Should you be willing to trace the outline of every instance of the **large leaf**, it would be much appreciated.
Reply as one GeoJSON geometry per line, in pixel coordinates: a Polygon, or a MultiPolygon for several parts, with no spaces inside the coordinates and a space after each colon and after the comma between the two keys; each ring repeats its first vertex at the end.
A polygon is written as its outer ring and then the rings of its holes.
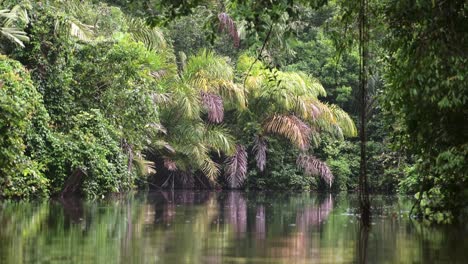
{"type": "Polygon", "coordinates": [[[308,149],[310,140],[311,128],[305,123],[297,117],[293,115],[274,115],[274,116],[266,120],[263,126],[264,130],[269,133],[278,134],[287,138],[300,149],[304,150],[308,149]]]}
{"type": "Polygon", "coordinates": [[[21,28],[17,27],[17,22],[21,21],[26,24],[29,20],[27,12],[19,6],[14,6],[11,10],[7,9],[0,10],[0,34],[14,43],[24,48],[24,42],[28,42],[29,38],[26,33],[21,28]]]}
{"type": "Polygon", "coordinates": [[[226,167],[225,172],[226,178],[228,183],[231,188],[237,188],[242,186],[246,178],[247,172],[247,153],[244,146],[240,145],[237,145],[235,154],[226,160],[226,167]]]}
{"type": "Polygon", "coordinates": [[[323,179],[331,186],[331,185],[333,181],[334,177],[331,171],[325,162],[321,161],[315,157],[311,155],[307,155],[303,154],[297,158],[297,165],[304,170],[304,171],[306,175],[315,176],[319,176],[323,179]]]}
{"type": "Polygon", "coordinates": [[[209,93],[201,92],[201,100],[205,109],[207,110],[208,114],[208,119],[210,122],[217,123],[221,123],[223,119],[224,115],[224,109],[223,102],[222,98],[218,95],[211,93],[209,93]]]}
{"type": "Polygon", "coordinates": [[[234,44],[235,47],[239,47],[240,43],[240,39],[238,31],[235,23],[231,17],[226,13],[223,12],[217,15],[220,23],[220,31],[224,31],[230,35],[232,37],[234,44]]]}
{"type": "Polygon", "coordinates": [[[127,17],[126,21],[128,26],[128,31],[132,36],[135,41],[139,41],[145,44],[146,48],[155,51],[159,51],[167,47],[167,43],[162,32],[159,28],[156,27],[150,28],[143,19],[127,17]]]}
{"type": "Polygon", "coordinates": [[[256,135],[254,139],[254,142],[253,151],[255,155],[256,164],[259,170],[262,171],[264,170],[266,163],[266,155],[267,145],[266,140],[263,136],[256,135]]]}

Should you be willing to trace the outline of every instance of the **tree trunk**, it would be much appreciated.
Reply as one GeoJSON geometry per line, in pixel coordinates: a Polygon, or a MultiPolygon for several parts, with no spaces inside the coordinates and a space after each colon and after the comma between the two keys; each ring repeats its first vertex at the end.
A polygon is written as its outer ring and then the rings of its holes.
{"type": "Polygon", "coordinates": [[[84,171],[77,167],[67,179],[64,184],[64,186],[60,195],[62,198],[66,196],[76,194],[79,189],[80,189],[83,178],[86,174],[84,171]]]}
{"type": "Polygon", "coordinates": [[[368,65],[368,60],[369,56],[368,49],[368,30],[369,28],[367,18],[367,9],[368,5],[367,0],[360,0],[359,25],[359,41],[360,63],[360,71],[359,75],[360,81],[360,99],[361,103],[360,112],[360,164],[359,187],[359,196],[361,215],[361,219],[364,224],[368,225],[370,221],[370,205],[368,192],[367,169],[367,155],[366,151],[367,135],[366,131],[367,117],[367,87],[368,65]]]}

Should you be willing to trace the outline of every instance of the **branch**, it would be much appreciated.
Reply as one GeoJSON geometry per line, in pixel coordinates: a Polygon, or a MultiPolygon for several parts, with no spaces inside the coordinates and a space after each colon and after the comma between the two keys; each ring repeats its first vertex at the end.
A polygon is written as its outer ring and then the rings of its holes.
{"type": "Polygon", "coordinates": [[[265,39],[263,42],[262,46],[259,53],[256,57],[254,61],[249,68],[247,73],[244,79],[243,83],[244,91],[245,89],[245,84],[248,77],[254,65],[259,59],[263,51],[264,50],[269,39],[272,31],[273,25],[272,23],[269,28],[269,30],[265,39]]]}

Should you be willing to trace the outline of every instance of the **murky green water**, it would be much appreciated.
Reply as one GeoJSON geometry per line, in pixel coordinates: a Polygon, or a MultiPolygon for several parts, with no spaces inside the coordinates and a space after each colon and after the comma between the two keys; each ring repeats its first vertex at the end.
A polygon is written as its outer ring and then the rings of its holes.
{"type": "Polygon", "coordinates": [[[360,227],[358,219],[353,213],[357,205],[356,196],[348,195],[318,195],[310,193],[292,194],[273,193],[205,192],[184,191],[180,192],[160,192],[143,195],[130,195],[123,198],[97,202],[85,202],[78,200],[65,200],[36,203],[20,202],[1,202],[0,207],[0,263],[315,263],[358,263],[366,259],[368,263],[463,263],[468,256],[467,236],[468,231],[466,226],[427,227],[409,220],[404,216],[410,208],[410,202],[400,197],[376,196],[372,198],[376,213],[369,233],[360,227]]]}

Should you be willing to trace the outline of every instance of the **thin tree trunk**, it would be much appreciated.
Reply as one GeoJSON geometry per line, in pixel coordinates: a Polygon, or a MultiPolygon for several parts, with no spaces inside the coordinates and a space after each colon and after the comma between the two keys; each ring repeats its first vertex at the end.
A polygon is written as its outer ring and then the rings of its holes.
{"type": "Polygon", "coordinates": [[[359,25],[359,41],[360,63],[360,99],[361,103],[360,112],[360,163],[359,188],[359,196],[361,215],[361,219],[365,225],[368,225],[370,221],[370,205],[368,192],[367,171],[367,155],[366,151],[367,135],[366,131],[367,117],[367,86],[368,64],[368,59],[369,55],[368,50],[368,32],[367,9],[368,5],[367,0],[360,0],[359,25]]]}
{"type": "Polygon", "coordinates": [[[363,223],[360,223],[359,228],[359,237],[358,246],[357,251],[358,249],[357,259],[357,263],[363,264],[367,263],[368,248],[369,232],[370,226],[363,223]]]}
{"type": "Polygon", "coordinates": [[[268,32],[264,40],[261,48],[253,63],[250,66],[244,79],[243,84],[244,89],[245,89],[246,81],[249,76],[252,69],[255,63],[260,59],[265,48],[268,42],[272,32],[273,27],[273,23],[272,23],[269,28],[268,32]]]}

